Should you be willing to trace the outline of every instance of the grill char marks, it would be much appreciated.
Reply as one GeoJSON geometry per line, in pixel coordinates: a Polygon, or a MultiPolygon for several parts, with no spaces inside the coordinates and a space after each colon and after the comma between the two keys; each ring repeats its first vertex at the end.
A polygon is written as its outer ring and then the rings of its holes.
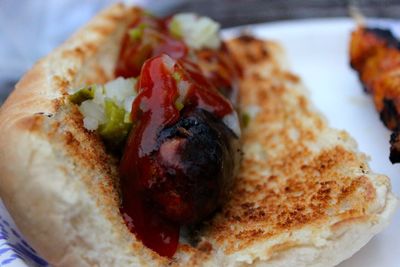
{"type": "Polygon", "coordinates": [[[154,168],[160,171],[159,177],[164,177],[150,188],[150,199],[159,209],[164,216],[171,220],[186,223],[192,223],[203,219],[221,205],[231,186],[235,160],[239,146],[236,136],[226,125],[209,113],[199,109],[188,112],[173,126],[162,131],[158,140],[160,147],[158,151],[154,156],[154,168]]]}
{"type": "Polygon", "coordinates": [[[400,152],[400,140],[396,137],[399,135],[400,121],[400,53],[400,43],[390,30],[386,29],[360,27],[352,33],[350,45],[350,64],[357,72],[366,92],[372,95],[376,109],[379,112],[381,121],[385,124],[385,126],[394,132],[390,141],[391,146],[390,153],[390,159],[392,163],[400,162],[400,152]]]}
{"type": "Polygon", "coordinates": [[[372,34],[385,41],[388,46],[391,47],[395,48],[400,49],[400,44],[399,40],[395,37],[391,31],[387,29],[375,28],[366,28],[365,31],[372,34]]]}
{"type": "Polygon", "coordinates": [[[400,162],[400,132],[397,130],[392,133],[390,140],[391,147],[390,150],[390,156],[389,158],[392,163],[395,163],[400,162]]]}
{"type": "Polygon", "coordinates": [[[384,98],[383,103],[383,107],[380,113],[380,118],[387,128],[394,130],[398,129],[398,128],[400,124],[400,117],[397,109],[393,100],[384,98]]]}

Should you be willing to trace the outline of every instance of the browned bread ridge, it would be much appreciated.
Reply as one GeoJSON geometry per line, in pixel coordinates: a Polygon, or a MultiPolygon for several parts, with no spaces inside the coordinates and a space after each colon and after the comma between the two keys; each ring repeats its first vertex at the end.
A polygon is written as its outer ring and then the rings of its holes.
{"type": "Polygon", "coordinates": [[[96,134],[88,132],[83,128],[82,117],[76,107],[70,105],[65,101],[68,88],[80,88],[84,84],[101,83],[114,78],[113,74],[122,38],[127,26],[136,14],[137,10],[120,5],[115,5],[98,15],[65,43],[35,65],[22,79],[0,110],[0,195],[16,223],[31,245],[54,266],[140,266],[150,262],[163,264],[167,261],[142,245],[127,229],[119,212],[118,178],[116,160],[106,154],[103,144],[96,134]]]}
{"type": "MultiPolygon", "coordinates": [[[[308,99],[308,93],[297,76],[290,72],[282,48],[276,43],[261,40],[248,36],[243,36],[228,42],[228,47],[240,63],[243,74],[240,86],[240,110],[249,118],[247,127],[243,131],[242,139],[244,156],[240,172],[230,200],[208,225],[203,232],[202,244],[212,252],[208,259],[212,265],[245,266],[251,264],[257,266],[334,266],[355,253],[388,223],[397,206],[397,200],[392,194],[388,177],[373,173],[370,169],[365,155],[357,151],[357,144],[346,132],[330,128],[322,115],[318,113],[308,99]]],[[[193,256],[193,262],[197,262],[199,257],[193,256]]]]}
{"type": "Polygon", "coordinates": [[[31,245],[54,266],[145,266],[172,265],[245,266],[251,264],[269,266],[332,266],[350,256],[386,225],[395,208],[396,200],[390,192],[390,184],[387,177],[375,174],[368,167],[365,156],[357,152],[355,142],[344,132],[331,129],[309,103],[306,92],[298,77],[288,72],[282,50],[277,44],[245,37],[230,41],[229,47],[242,64],[243,76],[240,87],[241,109],[252,119],[244,130],[243,145],[243,163],[231,199],[218,214],[200,230],[201,240],[196,248],[183,243],[172,261],[161,257],[141,244],[127,229],[119,213],[120,198],[118,189],[117,160],[106,153],[103,144],[96,134],[86,131],[82,125],[82,117],[76,108],[65,101],[67,90],[91,83],[101,83],[114,78],[113,73],[123,33],[137,11],[122,5],[115,5],[100,14],[64,44],[38,63],[20,81],[12,94],[0,110],[0,195],[18,226],[31,245]]]}

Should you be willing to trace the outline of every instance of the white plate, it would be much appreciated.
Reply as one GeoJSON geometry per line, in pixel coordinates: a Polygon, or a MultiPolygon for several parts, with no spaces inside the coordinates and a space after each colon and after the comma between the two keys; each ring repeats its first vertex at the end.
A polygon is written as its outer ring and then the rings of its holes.
{"type": "MultiPolygon", "coordinates": [[[[364,93],[355,73],[350,69],[348,61],[348,44],[350,33],[354,26],[353,20],[345,19],[321,19],[261,24],[246,27],[258,36],[279,41],[286,49],[293,71],[300,75],[311,92],[312,101],[328,119],[331,126],[347,130],[358,142],[360,150],[371,156],[370,165],[374,171],[386,174],[392,178],[393,189],[396,195],[400,195],[400,165],[394,167],[388,160],[390,132],[381,123],[370,98],[364,93]]],[[[376,236],[362,249],[351,258],[340,265],[340,267],[382,267],[400,267],[400,214],[398,210],[394,220],[388,228],[376,236]]],[[[40,261],[30,253],[26,253],[13,249],[15,244],[23,244],[11,228],[13,227],[0,201],[0,266],[37,266],[33,263],[40,261]],[[13,257],[16,258],[7,264],[3,263],[13,257]],[[9,221],[10,226],[5,225],[1,220],[9,221]],[[9,233],[5,236],[1,231],[9,233]]],[[[400,22],[385,20],[372,20],[370,25],[380,25],[400,30],[400,22]]],[[[238,28],[225,31],[226,36],[238,31],[238,28]]]]}

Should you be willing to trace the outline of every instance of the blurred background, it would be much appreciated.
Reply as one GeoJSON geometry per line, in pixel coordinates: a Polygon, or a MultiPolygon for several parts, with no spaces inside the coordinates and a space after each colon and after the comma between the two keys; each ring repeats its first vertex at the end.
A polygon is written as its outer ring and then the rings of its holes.
{"type": "MultiPolygon", "coordinates": [[[[2,103],[18,79],[41,57],[45,55],[65,40],[79,27],[86,22],[101,9],[117,1],[111,0],[0,0],[0,104],[2,103]]],[[[137,4],[149,9],[156,14],[163,15],[178,12],[194,12],[211,17],[220,22],[223,28],[240,25],[273,21],[323,17],[341,17],[348,16],[349,5],[357,6],[367,17],[399,18],[400,10],[400,0],[221,0],[217,1],[213,0],[124,0],[129,4],[137,4]]]]}

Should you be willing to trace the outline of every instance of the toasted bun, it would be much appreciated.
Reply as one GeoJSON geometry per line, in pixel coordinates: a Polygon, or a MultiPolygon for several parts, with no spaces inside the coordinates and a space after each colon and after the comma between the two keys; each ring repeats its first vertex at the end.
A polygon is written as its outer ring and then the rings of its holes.
{"type": "Polygon", "coordinates": [[[309,103],[306,92],[298,77],[288,72],[282,50],[277,44],[248,38],[240,38],[230,42],[229,47],[241,64],[244,71],[240,89],[241,109],[253,116],[244,132],[243,142],[244,158],[232,198],[216,216],[199,231],[200,241],[196,247],[181,243],[175,257],[171,261],[158,255],[145,247],[128,231],[119,212],[120,197],[118,188],[117,159],[107,154],[99,137],[83,128],[82,117],[76,108],[65,101],[67,89],[90,83],[102,83],[113,78],[113,71],[124,31],[136,14],[136,10],[120,5],[115,5],[99,15],[63,45],[38,63],[24,76],[0,111],[0,194],[16,223],[31,245],[54,266],[134,266],[181,265],[238,266],[250,264],[269,266],[333,266],[353,254],[388,223],[396,205],[396,200],[390,192],[390,184],[387,177],[375,174],[368,167],[365,156],[357,151],[356,144],[345,132],[331,129],[309,103]]]}
{"type": "Polygon", "coordinates": [[[0,113],[0,190],[1,196],[17,225],[31,245],[54,266],[137,266],[152,262],[162,263],[166,261],[142,245],[127,229],[119,213],[119,200],[117,178],[116,160],[106,154],[103,144],[95,134],[87,132],[82,126],[82,118],[77,109],[64,103],[64,99],[68,88],[78,88],[84,84],[101,83],[113,78],[113,73],[121,41],[128,23],[137,12],[122,5],[115,5],[99,15],[64,44],[34,66],[16,86],[15,90],[2,107],[0,113]]]}
{"type": "Polygon", "coordinates": [[[388,224],[397,206],[397,200],[391,192],[390,181],[386,176],[377,174],[370,170],[365,155],[357,151],[356,142],[345,132],[330,128],[322,115],[318,113],[308,100],[308,93],[298,77],[289,72],[283,49],[278,44],[245,36],[229,41],[228,47],[240,63],[243,71],[243,76],[240,89],[240,110],[252,117],[242,136],[244,157],[241,170],[230,201],[203,231],[203,243],[207,243],[212,247],[210,261],[216,260],[224,265],[231,266],[252,264],[256,266],[333,266],[350,257],[388,224]]]}

